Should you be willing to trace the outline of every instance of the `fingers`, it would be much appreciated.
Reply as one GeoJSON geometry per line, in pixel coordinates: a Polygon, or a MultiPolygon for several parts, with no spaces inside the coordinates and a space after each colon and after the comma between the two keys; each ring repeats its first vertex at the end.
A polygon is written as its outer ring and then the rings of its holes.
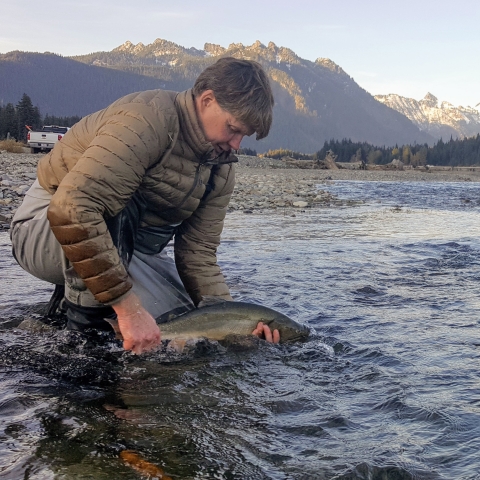
{"type": "Polygon", "coordinates": [[[121,308],[117,308],[117,313],[118,325],[124,341],[123,344],[124,349],[130,351],[135,354],[139,354],[153,350],[160,344],[161,338],[160,330],[154,319],[149,312],[144,309],[141,305],[137,305],[136,310],[132,313],[125,314],[121,308]]]}
{"type": "Polygon", "coordinates": [[[274,329],[273,334],[273,344],[274,342],[276,344],[280,342],[280,334],[278,330],[279,329],[274,329]]]}
{"type": "Polygon", "coordinates": [[[252,332],[252,335],[256,336],[260,338],[264,337],[263,336],[263,323],[261,322],[260,321],[257,325],[256,329],[252,332]]]}
{"type": "Polygon", "coordinates": [[[159,344],[160,343],[150,343],[132,344],[128,344],[124,341],[123,346],[125,350],[129,350],[133,353],[137,355],[139,355],[143,353],[152,351],[156,350],[159,344]]]}
{"type": "Polygon", "coordinates": [[[274,328],[273,333],[268,325],[263,324],[263,322],[258,322],[256,329],[251,334],[260,338],[264,338],[267,342],[272,343],[279,343],[280,339],[280,334],[278,330],[274,328]]]}
{"type": "Polygon", "coordinates": [[[125,350],[129,350],[133,353],[139,355],[143,353],[155,350],[159,345],[161,341],[161,334],[159,329],[157,327],[157,331],[150,338],[136,339],[131,338],[127,339],[124,339],[123,346],[125,350]]]}
{"type": "Polygon", "coordinates": [[[263,327],[263,331],[265,340],[269,343],[273,343],[273,340],[272,333],[268,325],[264,325],[263,327]]]}

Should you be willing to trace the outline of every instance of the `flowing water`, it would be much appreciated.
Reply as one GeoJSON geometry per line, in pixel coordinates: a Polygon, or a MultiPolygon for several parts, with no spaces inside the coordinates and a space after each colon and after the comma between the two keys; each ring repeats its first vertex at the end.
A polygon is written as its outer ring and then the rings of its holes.
{"type": "Polygon", "coordinates": [[[0,234],[0,479],[130,479],[149,478],[123,462],[118,453],[127,448],[145,460],[160,467],[173,479],[480,479],[480,183],[414,183],[338,181],[326,187],[342,199],[364,202],[266,214],[229,214],[218,256],[234,298],[270,306],[315,329],[307,342],[293,345],[263,345],[259,348],[227,348],[205,341],[181,355],[164,351],[139,358],[123,352],[114,341],[96,342],[62,330],[30,334],[15,327],[26,316],[40,316],[52,288],[24,273],[11,259],[8,234],[0,234]]]}

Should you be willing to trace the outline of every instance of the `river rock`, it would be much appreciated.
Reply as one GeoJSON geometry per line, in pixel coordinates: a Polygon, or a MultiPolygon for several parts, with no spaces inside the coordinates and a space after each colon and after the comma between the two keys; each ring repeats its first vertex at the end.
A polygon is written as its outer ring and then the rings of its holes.
{"type": "MultiPolygon", "coordinates": [[[[475,172],[464,173],[460,175],[456,172],[418,172],[414,170],[400,170],[380,171],[339,169],[335,170],[305,169],[297,168],[292,164],[281,160],[248,156],[238,156],[239,161],[236,165],[236,186],[228,208],[229,212],[267,213],[280,208],[284,214],[294,215],[293,209],[309,207],[320,207],[324,205],[348,205],[321,187],[337,180],[410,181],[480,181],[480,176],[475,172]]],[[[38,160],[43,156],[36,154],[3,152],[0,156],[0,228],[5,229],[22,201],[26,192],[35,180],[38,160]]]]}
{"type": "Polygon", "coordinates": [[[304,208],[308,206],[309,205],[308,202],[302,201],[296,201],[291,204],[295,207],[304,208]]]}

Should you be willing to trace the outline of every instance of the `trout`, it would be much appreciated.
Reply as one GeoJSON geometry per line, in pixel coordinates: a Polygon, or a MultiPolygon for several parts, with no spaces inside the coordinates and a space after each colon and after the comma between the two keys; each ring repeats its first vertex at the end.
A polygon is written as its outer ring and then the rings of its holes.
{"type": "Polygon", "coordinates": [[[271,330],[278,329],[281,343],[295,341],[304,339],[309,335],[310,331],[308,327],[298,323],[285,315],[267,307],[243,302],[227,301],[196,309],[179,316],[168,322],[159,324],[162,339],[170,340],[180,338],[186,340],[204,337],[213,340],[223,340],[230,335],[250,335],[255,329],[259,321],[267,324],[271,330]]]}

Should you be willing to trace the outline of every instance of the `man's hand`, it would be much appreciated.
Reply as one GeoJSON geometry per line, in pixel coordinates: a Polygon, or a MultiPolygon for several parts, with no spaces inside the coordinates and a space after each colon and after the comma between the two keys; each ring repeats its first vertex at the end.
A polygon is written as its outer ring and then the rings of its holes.
{"type": "Polygon", "coordinates": [[[138,297],[132,291],[128,296],[112,306],[116,313],[118,318],[118,326],[123,339],[123,346],[125,350],[131,350],[133,353],[138,354],[153,350],[161,343],[161,332],[154,319],[143,307],[138,297]]]}
{"type": "Polygon", "coordinates": [[[262,323],[264,322],[258,322],[256,329],[251,334],[254,335],[265,340],[270,343],[279,343],[280,339],[280,335],[278,330],[276,328],[272,333],[269,326],[262,323]]]}

